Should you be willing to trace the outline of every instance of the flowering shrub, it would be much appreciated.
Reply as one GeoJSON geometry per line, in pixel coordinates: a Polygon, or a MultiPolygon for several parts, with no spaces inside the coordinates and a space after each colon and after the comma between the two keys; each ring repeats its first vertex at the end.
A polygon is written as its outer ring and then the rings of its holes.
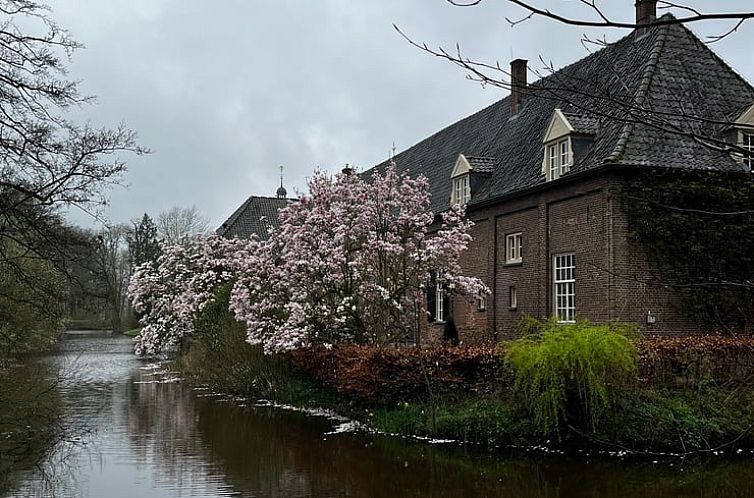
{"type": "Polygon", "coordinates": [[[343,342],[382,344],[404,342],[423,309],[423,287],[434,271],[456,292],[474,296],[490,292],[479,279],[462,277],[458,260],[472,238],[468,233],[472,223],[463,219],[464,209],[458,205],[442,215],[439,230],[429,234],[435,218],[429,207],[428,181],[422,176],[414,179],[405,174],[398,174],[392,164],[381,174],[375,173],[368,181],[356,175],[339,174],[333,179],[318,171],[309,182],[309,193],[280,211],[280,228],[248,254],[231,297],[230,305],[239,320],[247,324],[249,343],[263,344],[266,352],[278,352],[316,344],[330,345],[343,342]]]}
{"type": "Polygon", "coordinates": [[[423,287],[434,272],[455,292],[475,297],[489,291],[479,279],[462,276],[458,260],[470,241],[471,222],[464,219],[464,209],[457,205],[441,216],[435,233],[429,233],[436,220],[430,206],[427,178],[397,174],[393,164],[383,174],[375,173],[368,181],[357,176],[342,174],[332,178],[318,171],[309,182],[309,193],[280,211],[280,227],[266,240],[226,240],[216,236],[167,247],[156,264],[144,264],[136,270],[128,290],[135,310],[142,314],[143,329],[137,341],[137,353],[152,354],[179,344],[193,332],[195,320],[217,285],[234,280],[229,307],[239,321],[246,325],[248,343],[262,345],[266,353],[286,351],[309,345],[331,345],[343,342],[380,344],[405,342],[424,310],[423,287]]]}
{"type": "Polygon", "coordinates": [[[136,339],[136,353],[152,355],[179,344],[194,331],[194,322],[200,311],[212,299],[212,291],[217,285],[230,281],[239,265],[237,257],[242,254],[247,242],[225,239],[218,236],[212,236],[206,239],[198,237],[186,240],[180,244],[163,247],[163,253],[156,263],[147,262],[137,267],[131,278],[128,291],[134,310],[141,315],[141,332],[136,339]]]}

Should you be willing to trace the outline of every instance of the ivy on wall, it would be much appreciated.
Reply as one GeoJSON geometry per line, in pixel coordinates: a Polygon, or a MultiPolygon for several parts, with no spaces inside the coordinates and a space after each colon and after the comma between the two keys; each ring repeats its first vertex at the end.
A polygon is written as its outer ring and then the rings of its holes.
{"type": "Polygon", "coordinates": [[[754,330],[754,174],[678,171],[645,172],[628,181],[624,191],[624,205],[628,213],[630,237],[644,246],[650,265],[650,283],[669,287],[678,293],[683,310],[705,326],[729,331],[754,330]]]}

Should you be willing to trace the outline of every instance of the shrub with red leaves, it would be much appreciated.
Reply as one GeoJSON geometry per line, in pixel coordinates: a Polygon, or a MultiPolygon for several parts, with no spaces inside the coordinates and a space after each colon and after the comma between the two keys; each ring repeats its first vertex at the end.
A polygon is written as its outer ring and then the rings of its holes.
{"type": "MultiPolygon", "coordinates": [[[[503,361],[503,347],[496,345],[423,348],[344,345],[329,349],[322,347],[302,349],[289,353],[294,369],[347,396],[372,404],[392,404],[407,401],[426,400],[429,396],[492,395],[512,386],[513,379],[503,361]]],[[[694,386],[704,382],[729,382],[738,383],[754,381],[754,336],[728,336],[707,335],[682,337],[642,339],[638,342],[639,362],[639,379],[642,384],[663,387],[694,386]]]]}
{"type": "Polygon", "coordinates": [[[290,356],[295,368],[306,375],[341,393],[370,403],[387,404],[425,399],[429,396],[448,395],[463,393],[490,393],[505,384],[502,380],[501,350],[495,345],[467,347],[441,347],[426,349],[411,347],[388,347],[344,345],[328,349],[320,347],[294,351],[290,356]]]}
{"type": "Polygon", "coordinates": [[[754,336],[742,335],[734,336],[704,335],[679,337],[643,339],[638,346],[640,361],[639,373],[642,382],[653,385],[669,387],[682,385],[691,386],[706,382],[729,383],[745,383],[754,381],[754,336]]]}

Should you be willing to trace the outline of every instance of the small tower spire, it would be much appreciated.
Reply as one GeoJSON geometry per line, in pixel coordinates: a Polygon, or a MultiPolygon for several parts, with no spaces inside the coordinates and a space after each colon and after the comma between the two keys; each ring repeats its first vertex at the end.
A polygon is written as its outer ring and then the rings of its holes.
{"type": "Polygon", "coordinates": [[[287,196],[287,192],[283,185],[283,165],[279,165],[280,171],[280,185],[276,192],[276,197],[279,199],[285,199],[287,196]]]}

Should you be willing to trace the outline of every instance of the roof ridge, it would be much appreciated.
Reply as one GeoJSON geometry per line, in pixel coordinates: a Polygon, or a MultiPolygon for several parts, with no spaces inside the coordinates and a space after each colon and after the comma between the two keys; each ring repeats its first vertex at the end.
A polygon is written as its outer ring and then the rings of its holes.
{"type": "Polygon", "coordinates": [[[285,198],[281,198],[269,196],[250,195],[216,230],[217,232],[223,229],[229,229],[234,226],[237,221],[241,217],[253,200],[258,199],[277,201],[286,201],[286,202],[295,200],[296,199],[285,198]]]}
{"type": "Polygon", "coordinates": [[[230,216],[226,221],[222,223],[218,229],[219,230],[225,227],[229,228],[234,224],[254,196],[249,196],[230,216]]]}
{"type": "MultiPolygon", "coordinates": [[[[642,106],[648,97],[650,88],[664,47],[670,25],[662,25],[654,29],[661,30],[657,33],[654,45],[649,55],[639,87],[634,98],[635,105],[642,106]]],[[[610,155],[606,158],[604,162],[612,163],[617,162],[625,152],[628,141],[634,129],[635,122],[630,121],[624,124],[615,147],[610,155]]]]}

